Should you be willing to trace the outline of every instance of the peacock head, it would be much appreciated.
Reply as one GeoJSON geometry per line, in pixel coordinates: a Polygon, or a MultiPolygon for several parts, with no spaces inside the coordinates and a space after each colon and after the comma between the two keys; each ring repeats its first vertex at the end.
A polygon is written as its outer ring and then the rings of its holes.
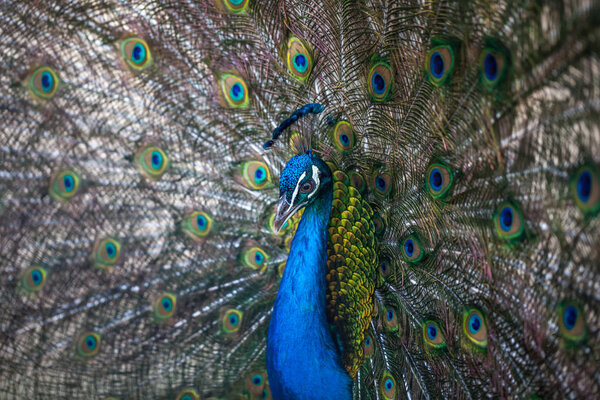
{"type": "Polygon", "coordinates": [[[277,231],[299,210],[315,201],[319,196],[321,190],[332,182],[332,176],[331,171],[327,164],[310,150],[306,153],[292,157],[285,167],[280,178],[280,196],[273,225],[277,231]]]}

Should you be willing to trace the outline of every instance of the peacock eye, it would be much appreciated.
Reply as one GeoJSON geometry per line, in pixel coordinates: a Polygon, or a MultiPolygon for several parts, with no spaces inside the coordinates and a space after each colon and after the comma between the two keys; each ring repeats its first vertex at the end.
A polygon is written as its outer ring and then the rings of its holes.
{"type": "Polygon", "coordinates": [[[303,183],[300,188],[300,192],[303,193],[309,193],[313,191],[314,187],[314,180],[313,182],[312,179],[303,183]]]}

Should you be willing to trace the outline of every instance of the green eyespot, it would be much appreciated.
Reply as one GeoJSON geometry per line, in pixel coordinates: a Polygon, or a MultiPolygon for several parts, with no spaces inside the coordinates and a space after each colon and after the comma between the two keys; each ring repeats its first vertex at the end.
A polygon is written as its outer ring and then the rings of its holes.
{"type": "Polygon", "coordinates": [[[487,326],[483,314],[479,310],[472,308],[464,310],[463,317],[463,332],[470,341],[478,347],[484,349],[487,347],[487,341],[488,337],[487,330],[487,326]]]}
{"type": "Polygon", "coordinates": [[[356,142],[356,137],[352,128],[351,124],[347,121],[342,120],[342,121],[337,122],[333,131],[333,142],[338,150],[343,153],[350,151],[354,146],[356,142]]]}
{"type": "Polygon", "coordinates": [[[596,215],[600,212],[600,175],[595,165],[591,164],[587,164],[580,167],[572,174],[570,182],[570,190],[576,206],[580,210],[587,216],[592,217],[596,215]]]}
{"type": "Polygon", "coordinates": [[[242,262],[247,266],[253,269],[259,270],[260,269],[265,268],[269,257],[263,250],[257,247],[253,247],[243,253],[242,262]]]}
{"type": "Polygon", "coordinates": [[[384,101],[389,97],[392,85],[393,85],[393,75],[390,66],[384,62],[378,62],[371,67],[368,78],[368,86],[370,95],[374,101],[384,101]]]}
{"type": "Polygon", "coordinates": [[[288,71],[297,78],[301,80],[306,80],[310,74],[312,69],[312,56],[306,44],[300,39],[296,37],[291,37],[287,43],[287,51],[286,58],[288,71]]]}
{"type": "Polygon", "coordinates": [[[430,82],[436,86],[440,86],[446,82],[447,82],[451,75],[454,68],[455,61],[454,50],[450,45],[440,45],[432,48],[427,54],[425,61],[425,67],[427,71],[430,82]]]}
{"type": "Polygon", "coordinates": [[[391,176],[386,172],[376,172],[372,177],[371,183],[374,190],[377,195],[384,197],[388,196],[391,192],[392,185],[391,176]]]}
{"type": "Polygon", "coordinates": [[[446,346],[444,335],[437,322],[429,320],[423,323],[423,337],[426,344],[436,349],[440,349],[446,346]]]}
{"type": "Polygon", "coordinates": [[[120,255],[121,247],[120,242],[113,238],[103,238],[96,241],[93,252],[93,257],[94,263],[97,268],[103,269],[107,269],[113,266],[118,262],[120,255]]]}
{"type": "Polygon", "coordinates": [[[244,80],[240,77],[232,73],[223,73],[220,77],[220,87],[222,96],[225,103],[223,105],[233,108],[244,108],[249,106],[249,99],[248,88],[244,80]]]}
{"type": "Polygon", "coordinates": [[[582,342],[586,339],[587,333],[585,320],[585,316],[581,307],[575,301],[563,301],[558,308],[558,324],[561,335],[565,339],[571,344],[578,344],[582,342]]]}
{"type": "Polygon", "coordinates": [[[493,219],[496,232],[499,238],[503,239],[508,242],[514,242],[523,238],[525,230],[524,229],[525,224],[523,216],[519,206],[515,202],[507,201],[500,204],[496,209],[493,216],[493,219]]]}
{"type": "Polygon", "coordinates": [[[488,90],[492,90],[500,85],[506,77],[509,65],[509,60],[507,56],[508,52],[501,47],[503,46],[490,45],[482,50],[479,60],[479,64],[483,84],[488,90]]]}
{"type": "Polygon", "coordinates": [[[198,393],[193,389],[186,389],[179,393],[177,397],[177,400],[200,400],[200,397],[198,393]]]}
{"type": "Polygon", "coordinates": [[[266,385],[267,377],[266,373],[263,371],[254,371],[246,376],[245,383],[246,388],[255,399],[254,395],[259,397],[256,398],[262,398],[263,393],[266,385]]]}
{"type": "Polygon", "coordinates": [[[389,307],[385,309],[384,322],[385,323],[388,330],[393,332],[398,331],[399,327],[397,317],[397,313],[395,309],[391,307],[389,307]]]}
{"type": "Polygon", "coordinates": [[[44,268],[37,266],[33,266],[24,270],[21,276],[21,280],[22,288],[28,292],[37,292],[41,290],[45,285],[47,272],[44,268]]]}
{"type": "Polygon", "coordinates": [[[50,182],[49,191],[50,195],[55,199],[62,202],[65,202],[71,199],[78,191],[80,183],[80,178],[78,174],[71,170],[62,170],[53,176],[50,182]]]}
{"type": "Polygon", "coordinates": [[[249,189],[258,190],[266,188],[271,182],[271,178],[270,171],[266,163],[259,161],[249,161],[242,164],[241,169],[241,183],[249,189]]]}
{"type": "Polygon", "coordinates": [[[435,162],[428,167],[426,174],[426,187],[429,194],[436,199],[441,199],[447,196],[452,186],[453,179],[453,175],[450,169],[444,164],[435,162]]]}
{"type": "Polygon", "coordinates": [[[404,260],[408,262],[413,264],[417,263],[423,259],[424,253],[420,240],[416,234],[411,234],[405,238],[401,244],[401,250],[404,260]]]}
{"type": "Polygon", "coordinates": [[[152,64],[152,56],[148,44],[143,39],[135,37],[131,37],[126,39],[122,40],[120,47],[121,55],[123,59],[130,68],[137,71],[142,71],[152,64]]]}
{"type": "Polygon", "coordinates": [[[387,400],[392,400],[396,399],[398,391],[395,380],[389,372],[385,372],[381,379],[380,384],[380,389],[384,399],[387,400]]]}
{"type": "Polygon", "coordinates": [[[154,301],[153,306],[154,315],[156,319],[161,320],[165,320],[172,317],[174,315],[176,308],[176,296],[170,293],[163,293],[154,301]]]}
{"type": "Polygon", "coordinates": [[[249,3],[249,0],[218,0],[222,4],[223,4],[228,11],[235,14],[244,12],[247,8],[249,3]]]}
{"type": "Polygon", "coordinates": [[[186,215],[182,222],[182,229],[187,236],[194,240],[198,241],[205,237],[210,233],[213,222],[209,215],[207,213],[199,211],[195,211],[186,215]]]}
{"type": "Polygon", "coordinates": [[[28,85],[29,89],[34,96],[40,99],[49,99],[54,96],[59,84],[59,78],[51,67],[43,66],[34,70],[28,77],[28,85]]]}
{"type": "Polygon", "coordinates": [[[233,333],[238,332],[241,326],[242,321],[243,313],[238,310],[234,309],[229,309],[222,313],[222,318],[221,316],[223,330],[227,333],[233,333]]]}
{"type": "Polygon", "coordinates": [[[80,336],[77,340],[77,353],[82,357],[86,358],[90,358],[96,355],[100,349],[101,340],[99,334],[92,332],[86,332],[80,336]]]}
{"type": "Polygon", "coordinates": [[[135,158],[140,171],[147,179],[155,181],[160,179],[165,172],[169,162],[168,158],[164,151],[160,148],[155,146],[147,146],[139,149],[135,158]]]}

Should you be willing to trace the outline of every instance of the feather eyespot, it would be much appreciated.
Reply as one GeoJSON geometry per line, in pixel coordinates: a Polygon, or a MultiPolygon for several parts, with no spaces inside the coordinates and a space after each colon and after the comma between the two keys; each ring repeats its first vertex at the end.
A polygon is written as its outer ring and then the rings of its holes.
{"type": "Polygon", "coordinates": [[[596,167],[592,164],[588,165],[585,165],[576,170],[572,176],[570,185],[571,193],[577,207],[587,216],[591,217],[597,215],[600,210],[600,175],[596,167]]]}
{"type": "Polygon", "coordinates": [[[453,176],[451,170],[446,165],[439,163],[433,163],[428,168],[426,174],[426,187],[429,193],[432,197],[437,199],[444,198],[449,192],[452,186],[453,176]]]}
{"type": "Polygon", "coordinates": [[[382,261],[381,263],[380,261],[379,269],[382,277],[385,278],[389,277],[391,273],[391,268],[388,262],[386,261],[382,261]]]}
{"type": "Polygon", "coordinates": [[[78,191],[80,183],[80,178],[78,174],[71,170],[62,170],[55,174],[51,180],[49,190],[50,195],[55,199],[59,201],[65,202],[71,199],[78,191]]]}
{"type": "Polygon", "coordinates": [[[426,321],[423,325],[423,335],[425,342],[430,346],[437,349],[443,348],[446,344],[444,336],[437,322],[433,321],[426,321]]]}
{"type": "Polygon", "coordinates": [[[296,37],[292,37],[288,40],[287,47],[287,53],[286,58],[288,71],[295,77],[301,80],[307,79],[311,72],[312,68],[312,56],[307,46],[303,41],[296,37]]]}
{"type": "Polygon", "coordinates": [[[349,175],[350,185],[359,191],[359,193],[363,194],[366,190],[367,186],[365,180],[361,174],[355,171],[351,171],[348,175],[349,175]]]}
{"type": "Polygon", "coordinates": [[[177,400],[200,400],[200,396],[199,395],[195,390],[191,389],[186,389],[179,393],[177,397],[177,400]]]}
{"type": "Polygon", "coordinates": [[[453,70],[455,61],[454,56],[454,52],[451,46],[447,45],[434,46],[427,54],[426,59],[426,68],[430,82],[436,86],[440,86],[448,80],[453,70]]]}
{"type": "Polygon", "coordinates": [[[148,44],[143,39],[135,37],[130,37],[122,41],[120,46],[121,56],[128,66],[134,70],[141,71],[147,68],[152,62],[152,56],[148,44]]]}
{"type": "Polygon", "coordinates": [[[97,268],[104,269],[110,268],[110,267],[115,265],[118,261],[120,256],[121,247],[120,242],[113,238],[103,238],[96,241],[93,252],[93,256],[94,264],[97,268]]]}
{"type": "Polygon", "coordinates": [[[390,373],[386,372],[383,376],[381,380],[381,384],[380,388],[383,396],[386,400],[392,400],[396,399],[397,393],[397,389],[395,380],[390,373]]]}
{"type": "Polygon", "coordinates": [[[388,196],[391,192],[391,186],[392,188],[391,180],[391,176],[386,172],[378,172],[373,175],[372,180],[372,185],[376,194],[380,196],[384,197],[388,196]]]}
{"type": "Polygon", "coordinates": [[[51,67],[43,66],[36,69],[29,75],[28,84],[31,93],[38,98],[43,99],[49,99],[54,96],[59,84],[59,78],[51,67]]]}
{"type": "Polygon", "coordinates": [[[77,343],[77,351],[80,356],[86,358],[90,358],[96,355],[100,349],[101,340],[100,336],[96,333],[92,332],[88,332],[83,334],[78,338],[77,343]]]}
{"type": "Polygon", "coordinates": [[[258,396],[262,397],[265,388],[266,382],[266,373],[259,371],[254,371],[247,375],[245,381],[245,385],[247,390],[254,396],[258,396]]]}
{"type": "Polygon", "coordinates": [[[221,93],[225,101],[225,104],[231,108],[243,108],[249,106],[249,101],[248,88],[244,80],[240,77],[232,73],[225,73],[220,76],[220,85],[221,93]]]}
{"type": "Polygon", "coordinates": [[[487,346],[487,328],[484,316],[479,310],[473,308],[465,310],[463,317],[463,331],[470,341],[480,348],[485,349],[487,346]]]}
{"type": "Polygon", "coordinates": [[[247,9],[249,2],[249,0],[221,0],[223,4],[224,4],[228,11],[235,14],[243,12],[247,9]]]}
{"type": "Polygon", "coordinates": [[[258,270],[266,267],[268,256],[263,250],[257,247],[253,247],[246,251],[243,255],[243,261],[245,265],[253,269],[258,270]]]}
{"type": "Polygon", "coordinates": [[[341,121],[337,122],[333,131],[333,141],[336,147],[340,152],[344,153],[349,151],[355,146],[356,138],[354,132],[351,125],[348,121],[341,121]]]}
{"type": "Polygon", "coordinates": [[[43,288],[46,281],[46,277],[47,273],[45,269],[41,267],[37,266],[33,266],[24,270],[21,278],[21,282],[23,289],[29,292],[38,292],[43,288]]]}
{"type": "Polygon", "coordinates": [[[584,314],[580,306],[576,303],[572,301],[563,301],[558,308],[558,321],[559,329],[563,338],[570,342],[572,344],[577,344],[581,342],[585,339],[587,334],[584,314]]]}
{"type": "Polygon", "coordinates": [[[169,159],[163,150],[156,146],[147,146],[139,149],[135,158],[139,170],[146,178],[154,181],[160,179],[165,172],[169,163],[169,159]]]}
{"type": "Polygon", "coordinates": [[[396,310],[394,308],[388,307],[385,311],[384,319],[384,323],[386,324],[388,330],[391,331],[398,331],[399,328],[398,323],[396,310]]]}
{"type": "Polygon", "coordinates": [[[416,234],[411,234],[405,238],[401,244],[401,250],[404,260],[410,263],[417,263],[423,259],[424,252],[419,239],[416,234]]]}
{"type": "Polygon", "coordinates": [[[366,358],[370,358],[373,354],[374,352],[374,345],[373,340],[370,335],[365,335],[365,337],[363,343],[363,351],[366,358]]]}
{"type": "Polygon", "coordinates": [[[507,55],[508,53],[499,45],[493,45],[483,49],[480,55],[479,62],[479,67],[481,71],[482,82],[487,89],[491,90],[499,86],[506,76],[509,63],[507,55]]]}
{"type": "Polygon", "coordinates": [[[378,214],[374,214],[372,218],[372,221],[374,225],[375,234],[379,237],[382,236],[385,232],[386,227],[385,224],[384,219],[378,214]]]}
{"type": "Polygon", "coordinates": [[[154,316],[159,320],[164,320],[172,317],[176,310],[176,296],[170,293],[164,293],[156,299],[153,306],[154,316]]]}
{"type": "Polygon", "coordinates": [[[222,318],[222,324],[223,330],[227,333],[234,333],[239,331],[242,321],[243,313],[235,309],[228,309],[223,313],[222,318]]]}
{"type": "Polygon", "coordinates": [[[519,206],[515,203],[507,201],[500,204],[495,210],[493,218],[497,234],[500,238],[512,243],[524,237],[524,227],[525,223],[519,206]]]}
{"type": "Polygon", "coordinates": [[[187,235],[192,239],[197,241],[205,237],[210,233],[213,221],[207,213],[199,211],[193,211],[184,218],[182,222],[182,228],[186,235],[187,235]]]}
{"type": "Polygon", "coordinates": [[[371,67],[368,78],[369,86],[369,92],[373,100],[378,101],[385,101],[389,96],[393,82],[392,72],[390,66],[386,63],[382,62],[378,62],[371,67]]]}
{"type": "Polygon", "coordinates": [[[248,161],[243,163],[241,169],[241,183],[249,189],[258,190],[266,188],[271,182],[271,175],[268,166],[263,161],[248,161]]]}

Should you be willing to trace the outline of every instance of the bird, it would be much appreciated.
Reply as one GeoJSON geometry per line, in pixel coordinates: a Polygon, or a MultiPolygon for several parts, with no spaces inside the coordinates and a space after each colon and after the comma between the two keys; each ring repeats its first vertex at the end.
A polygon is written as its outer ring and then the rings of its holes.
{"type": "Polygon", "coordinates": [[[348,400],[353,399],[579,399],[600,397],[600,28],[600,3],[588,0],[324,0],[317,2],[294,0],[87,0],[1,1],[0,116],[0,399],[348,400]]]}

